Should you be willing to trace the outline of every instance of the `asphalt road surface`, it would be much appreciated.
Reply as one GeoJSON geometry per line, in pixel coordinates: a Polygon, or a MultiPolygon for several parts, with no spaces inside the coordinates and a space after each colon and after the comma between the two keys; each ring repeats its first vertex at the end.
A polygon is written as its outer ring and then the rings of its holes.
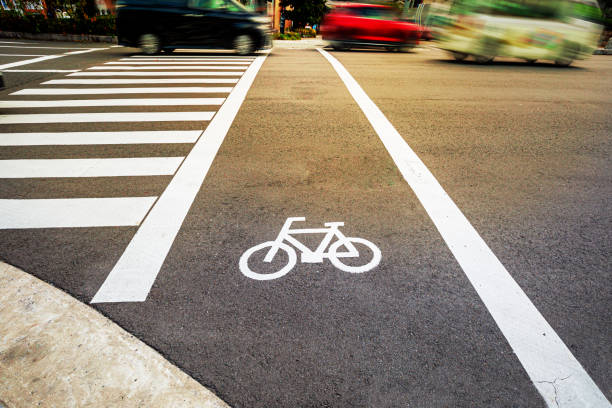
{"type": "Polygon", "coordinates": [[[610,253],[612,248],[612,101],[612,58],[599,55],[568,68],[504,60],[488,65],[452,62],[440,51],[427,47],[408,53],[368,51],[341,52],[277,48],[268,53],[241,59],[230,53],[173,53],[148,60],[130,48],[21,41],[18,49],[6,42],[0,60],[7,85],[0,99],[0,257],[88,303],[157,350],[234,407],[471,407],[608,406],[612,393],[610,253]],[[62,56],[6,68],[6,64],[57,54],[62,56]],[[276,239],[280,244],[272,263],[264,259],[276,239]]]}

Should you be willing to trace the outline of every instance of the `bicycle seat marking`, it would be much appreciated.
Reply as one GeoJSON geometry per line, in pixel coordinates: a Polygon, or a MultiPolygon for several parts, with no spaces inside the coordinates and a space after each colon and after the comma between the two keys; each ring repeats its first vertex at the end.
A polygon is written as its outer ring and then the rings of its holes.
{"type": "Polygon", "coordinates": [[[345,224],[341,222],[327,222],[323,225],[327,228],[290,229],[292,223],[305,221],[305,217],[288,217],[276,239],[262,243],[251,248],[244,252],[239,261],[240,270],[247,277],[258,280],[269,280],[281,277],[288,273],[297,264],[297,255],[294,247],[301,251],[301,263],[322,263],[326,257],[337,268],[343,271],[353,273],[360,273],[368,271],[376,267],[381,259],[381,250],[371,242],[357,237],[347,237],[338,229],[345,224]],[[279,270],[272,273],[259,273],[251,269],[249,265],[249,258],[258,251],[269,248],[262,262],[270,264],[280,249],[286,252],[288,261],[286,265],[279,270]],[[371,253],[372,259],[360,266],[352,266],[342,262],[341,258],[359,258],[360,254],[354,244],[360,244],[366,246],[371,253]],[[291,235],[296,234],[322,234],[326,234],[314,252],[291,235]],[[346,250],[338,251],[343,246],[346,250]],[[336,241],[332,243],[334,236],[336,241]],[[291,243],[293,247],[287,244],[291,243]]]}

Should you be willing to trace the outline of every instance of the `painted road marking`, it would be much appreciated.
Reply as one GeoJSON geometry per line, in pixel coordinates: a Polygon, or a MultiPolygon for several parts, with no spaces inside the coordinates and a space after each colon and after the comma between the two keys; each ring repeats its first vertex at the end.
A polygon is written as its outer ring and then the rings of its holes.
{"type": "Polygon", "coordinates": [[[37,101],[33,100],[21,101],[0,101],[0,108],[8,109],[9,108],[25,108],[76,107],[95,107],[118,106],[156,106],[211,105],[221,105],[225,98],[165,98],[137,99],[94,99],[72,100],[43,100],[37,101]]]}
{"type": "Polygon", "coordinates": [[[18,70],[10,69],[8,70],[3,70],[3,72],[27,73],[72,73],[80,71],[78,70],[24,70],[16,69],[18,70]]]}
{"type": "Polygon", "coordinates": [[[0,124],[50,123],[68,123],[101,122],[135,122],[186,121],[209,121],[213,116],[215,112],[205,111],[191,111],[189,112],[119,112],[97,113],[79,113],[57,114],[28,114],[0,115],[0,124]]]}
{"type": "Polygon", "coordinates": [[[22,57],[36,57],[43,56],[46,54],[1,54],[0,52],[0,56],[5,56],[22,57]]]}
{"type": "Polygon", "coordinates": [[[318,49],[336,71],[380,138],[398,168],[416,195],[514,351],[529,376],[549,407],[611,407],[609,402],[557,334],[536,308],[428,169],[384,115],[340,62],[324,50],[318,49]]]}
{"type": "Polygon", "coordinates": [[[168,56],[161,55],[155,56],[135,55],[127,58],[123,58],[120,60],[135,59],[140,59],[145,60],[149,59],[162,60],[170,60],[174,59],[185,60],[195,59],[216,60],[224,60],[247,61],[253,61],[256,59],[252,57],[224,56],[214,56],[198,55],[194,55],[176,56],[178,55],[168,56]]]}
{"type": "Polygon", "coordinates": [[[230,93],[233,87],[141,87],[139,88],[43,88],[25,89],[9,94],[12,95],[80,95],[125,94],[167,93],[230,93]]]}
{"type": "Polygon", "coordinates": [[[145,76],[149,77],[162,76],[173,76],[171,77],[180,76],[242,76],[245,72],[220,72],[206,71],[174,72],[137,72],[133,71],[121,72],[109,72],[107,71],[103,72],[75,72],[67,76],[77,76],[145,76]]]}
{"type": "MultiPolygon", "coordinates": [[[[249,65],[251,62],[231,61],[216,61],[202,60],[200,61],[189,61],[171,62],[170,64],[175,65],[195,65],[203,63],[203,62],[209,65],[249,65]]],[[[169,60],[159,61],[138,61],[122,62],[111,61],[113,62],[106,62],[105,65],[158,65],[169,64],[167,61],[169,60]]]]}
{"type": "MultiPolygon", "coordinates": [[[[59,49],[68,50],[72,49],[77,50],[89,50],[89,48],[77,47],[60,47],[38,46],[24,46],[22,45],[16,46],[0,45],[0,48],[10,48],[31,49],[59,49]]],[[[102,49],[106,49],[104,48],[99,48],[102,49]]]]}
{"type": "Polygon", "coordinates": [[[0,199],[0,229],[62,228],[77,227],[138,226],[155,201],[157,197],[121,197],[119,198],[87,198],[65,199],[0,199]]]}
{"type": "Polygon", "coordinates": [[[186,70],[199,69],[222,70],[244,70],[248,67],[238,66],[224,66],[202,65],[185,66],[173,65],[164,65],[162,66],[96,66],[88,68],[88,70],[186,70]]]}
{"type": "Polygon", "coordinates": [[[50,178],[73,177],[108,177],[131,176],[150,176],[173,175],[184,157],[148,157],[146,158],[107,158],[85,159],[32,159],[10,160],[0,160],[0,178],[50,178]]]}
{"type": "Polygon", "coordinates": [[[245,276],[257,280],[269,280],[281,277],[291,271],[297,262],[297,255],[294,247],[301,251],[301,263],[322,263],[324,258],[328,258],[335,267],[345,272],[356,273],[366,272],[376,267],[381,259],[381,250],[371,242],[357,237],[347,237],[338,229],[345,224],[341,222],[326,222],[324,228],[291,229],[291,223],[305,221],[305,217],[291,217],[286,219],[285,223],[275,240],[256,245],[244,252],[239,261],[239,269],[245,276]],[[270,272],[257,272],[251,269],[248,260],[255,252],[270,248],[262,262],[270,263],[280,248],[287,253],[287,264],[278,271],[270,272]],[[372,255],[371,259],[365,259],[365,264],[358,266],[345,265],[340,258],[359,258],[360,254],[353,243],[358,243],[369,248],[372,255]],[[294,237],[292,234],[325,234],[314,252],[294,237]],[[330,245],[333,238],[337,240],[330,245]],[[347,250],[338,251],[341,247],[347,250]],[[294,246],[286,245],[285,241],[294,246]]]}
{"type": "Polygon", "coordinates": [[[92,300],[91,303],[145,301],[177,234],[236,115],[245,98],[247,93],[266,57],[257,57],[244,74],[190,152],[168,186],[143,222],[125,251],[92,300]]]}
{"type": "Polygon", "coordinates": [[[42,83],[42,85],[112,85],[153,84],[232,84],[237,83],[238,79],[236,78],[176,78],[168,79],[164,78],[142,79],[133,79],[66,79],[50,80],[42,83]]]}
{"type": "MultiPolygon", "coordinates": [[[[69,55],[80,54],[91,52],[108,48],[94,48],[92,49],[87,49],[80,51],[68,52],[63,54],[57,55],[49,55],[15,62],[2,65],[0,65],[0,70],[4,70],[15,67],[45,61],[62,57],[69,55]]],[[[26,47],[20,46],[17,48],[54,48],[52,47],[26,47]]],[[[4,46],[0,45],[0,47],[8,47],[4,46]]],[[[72,48],[65,48],[68,49],[72,49],[72,48]]],[[[61,49],[60,47],[56,49],[61,49]]],[[[80,48],[73,48],[76,49],[80,48]]]]}
{"type": "Polygon", "coordinates": [[[156,144],[179,143],[194,143],[202,133],[201,129],[191,131],[127,131],[105,132],[71,132],[49,133],[0,133],[0,146],[23,146],[46,145],[90,145],[113,144],[156,144]]]}

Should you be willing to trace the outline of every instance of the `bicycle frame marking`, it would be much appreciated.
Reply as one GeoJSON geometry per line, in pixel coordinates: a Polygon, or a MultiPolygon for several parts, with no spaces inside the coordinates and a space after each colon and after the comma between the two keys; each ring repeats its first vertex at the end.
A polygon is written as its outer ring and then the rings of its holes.
{"type": "MultiPolygon", "coordinates": [[[[323,252],[328,246],[335,235],[340,240],[344,241],[344,245],[348,250],[345,252],[336,252],[336,256],[341,257],[358,257],[359,253],[352,243],[346,239],[346,236],[337,228],[344,226],[344,222],[329,222],[324,224],[327,228],[290,229],[291,224],[295,221],[305,221],[305,217],[288,217],[277,238],[274,242],[279,244],[285,241],[289,242],[301,251],[301,263],[322,263],[324,258],[329,258],[329,253],[323,252]],[[314,252],[312,250],[292,236],[290,234],[320,234],[321,232],[326,234],[314,252]]],[[[279,245],[274,245],[268,252],[263,262],[271,262],[279,249],[279,245]]]]}
{"type": "Polygon", "coordinates": [[[288,273],[297,263],[296,247],[301,253],[301,263],[321,263],[325,258],[329,259],[333,266],[345,272],[358,273],[369,271],[378,265],[381,259],[381,253],[379,248],[371,242],[358,237],[347,237],[338,229],[345,224],[341,222],[330,222],[324,223],[325,228],[315,228],[291,229],[291,223],[298,221],[305,221],[305,217],[288,217],[275,240],[261,243],[245,251],[240,258],[239,263],[240,271],[247,277],[257,280],[269,280],[278,278],[288,273]],[[288,259],[285,266],[273,273],[260,273],[252,270],[249,266],[249,258],[255,253],[264,249],[268,250],[262,262],[271,263],[279,250],[286,252],[288,259]],[[357,266],[343,263],[339,258],[360,258],[360,253],[353,243],[358,243],[368,248],[371,254],[371,259],[365,263],[357,266]],[[297,234],[325,234],[317,248],[313,251],[294,237],[297,234]],[[346,250],[339,251],[342,245],[346,250]],[[335,236],[337,241],[332,242],[335,236]]]}

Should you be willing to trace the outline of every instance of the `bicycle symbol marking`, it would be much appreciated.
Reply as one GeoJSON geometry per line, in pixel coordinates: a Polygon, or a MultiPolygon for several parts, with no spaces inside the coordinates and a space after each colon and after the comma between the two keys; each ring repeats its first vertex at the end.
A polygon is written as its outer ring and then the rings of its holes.
{"type": "Polygon", "coordinates": [[[245,276],[257,280],[270,280],[282,277],[290,271],[297,263],[296,249],[284,242],[290,243],[301,252],[301,263],[321,263],[327,257],[335,267],[343,271],[353,273],[360,273],[368,271],[376,267],[381,259],[381,250],[370,241],[356,237],[346,237],[338,228],[344,226],[344,222],[330,222],[324,223],[325,228],[291,229],[291,223],[305,221],[305,217],[288,217],[275,241],[268,241],[255,246],[244,252],[239,261],[240,270],[245,276]],[[258,273],[249,268],[249,259],[256,251],[269,248],[263,262],[271,264],[279,249],[287,252],[288,263],[278,271],[271,273],[258,273]],[[364,265],[358,266],[353,266],[342,262],[341,258],[357,258],[361,255],[354,244],[360,244],[366,246],[372,254],[372,259],[364,265]],[[295,238],[291,234],[321,234],[326,234],[314,252],[295,238]],[[341,246],[345,247],[346,251],[339,251],[341,246]],[[338,238],[335,242],[331,243],[334,237],[338,238]]]}

